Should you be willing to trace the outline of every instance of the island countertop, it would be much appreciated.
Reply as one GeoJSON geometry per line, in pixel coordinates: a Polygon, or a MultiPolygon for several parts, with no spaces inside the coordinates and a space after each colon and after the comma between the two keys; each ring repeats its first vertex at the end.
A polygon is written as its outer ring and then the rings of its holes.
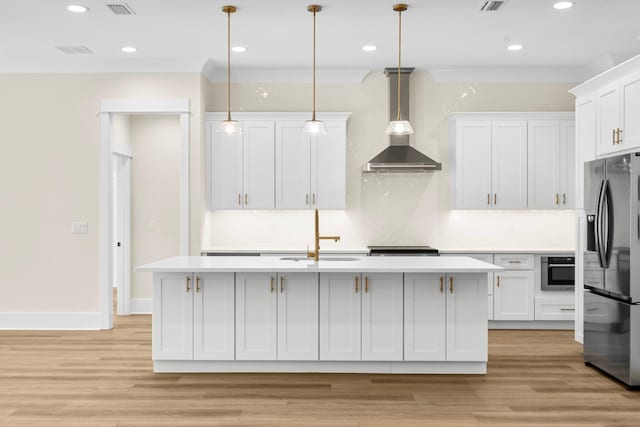
{"type": "Polygon", "coordinates": [[[435,273],[449,272],[454,273],[486,273],[503,270],[498,266],[467,257],[345,257],[327,256],[316,262],[311,259],[290,260],[267,256],[260,257],[250,256],[217,256],[213,257],[199,256],[178,256],[164,259],[136,267],[136,271],[143,272],[293,272],[364,272],[435,273]]]}

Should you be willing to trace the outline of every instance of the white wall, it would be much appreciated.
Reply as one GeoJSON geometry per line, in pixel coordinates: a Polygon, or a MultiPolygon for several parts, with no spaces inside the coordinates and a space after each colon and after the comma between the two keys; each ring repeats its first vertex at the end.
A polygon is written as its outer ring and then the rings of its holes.
{"type": "MultiPolygon", "coordinates": [[[[362,84],[319,84],[317,94],[319,111],[352,111],[348,127],[347,168],[347,209],[343,211],[321,211],[321,230],[325,233],[342,235],[340,243],[323,242],[323,248],[357,248],[374,244],[428,244],[444,249],[488,249],[492,250],[548,248],[559,249],[574,248],[574,212],[536,211],[450,211],[447,120],[449,112],[474,111],[574,111],[573,96],[567,93],[572,84],[530,83],[435,83],[428,73],[415,71],[411,79],[411,120],[416,132],[412,139],[412,145],[443,164],[443,171],[430,174],[408,174],[362,175],[362,165],[388,145],[385,129],[388,122],[388,82],[382,73],[371,73],[362,84]]],[[[202,238],[203,248],[234,247],[304,248],[313,242],[313,217],[310,211],[218,211],[205,213],[202,238]]],[[[309,109],[310,86],[305,84],[233,84],[232,111],[305,111],[309,109]]],[[[222,111],[226,110],[225,85],[208,84],[205,102],[206,111],[222,111]]]]}

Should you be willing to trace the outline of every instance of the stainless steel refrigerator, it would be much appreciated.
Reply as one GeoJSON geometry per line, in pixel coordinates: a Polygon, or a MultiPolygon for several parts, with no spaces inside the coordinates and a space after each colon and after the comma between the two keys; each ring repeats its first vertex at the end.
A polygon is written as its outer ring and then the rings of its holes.
{"type": "Polygon", "coordinates": [[[640,386],[640,215],[639,211],[640,197],[640,152],[594,161],[585,164],[585,205],[587,224],[587,243],[584,258],[584,360],[630,386],[640,386]]]}

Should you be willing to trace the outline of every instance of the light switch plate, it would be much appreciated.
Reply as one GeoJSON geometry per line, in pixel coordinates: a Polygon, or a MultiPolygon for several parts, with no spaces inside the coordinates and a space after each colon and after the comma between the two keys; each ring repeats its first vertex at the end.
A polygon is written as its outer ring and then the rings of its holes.
{"type": "Polygon", "coordinates": [[[71,233],[74,234],[88,234],[88,223],[85,221],[73,221],[71,224],[71,233]]]}

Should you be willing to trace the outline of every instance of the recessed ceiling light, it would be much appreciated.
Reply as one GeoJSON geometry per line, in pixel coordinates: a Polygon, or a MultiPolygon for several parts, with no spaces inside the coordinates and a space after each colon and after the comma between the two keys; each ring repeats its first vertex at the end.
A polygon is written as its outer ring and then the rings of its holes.
{"type": "Polygon", "coordinates": [[[507,49],[510,51],[517,51],[522,50],[524,46],[520,44],[512,44],[507,47],[507,49]]]}
{"type": "Polygon", "coordinates": [[[554,8],[558,10],[561,10],[568,9],[574,6],[574,2],[570,1],[559,1],[554,4],[554,8]]]}
{"type": "Polygon", "coordinates": [[[374,45],[364,45],[363,47],[362,45],[362,50],[366,52],[372,52],[377,50],[377,47],[374,45]]]}
{"type": "Polygon", "coordinates": [[[242,53],[246,52],[247,48],[243,46],[234,46],[233,48],[232,46],[232,51],[238,53],[242,53]]]}
{"type": "Polygon", "coordinates": [[[138,50],[135,47],[131,46],[126,46],[121,48],[121,51],[125,53],[134,53],[138,50]]]}
{"type": "Polygon", "coordinates": [[[80,5],[68,5],[67,8],[68,11],[75,13],[84,13],[88,11],[89,10],[86,6],[80,5]]]}

